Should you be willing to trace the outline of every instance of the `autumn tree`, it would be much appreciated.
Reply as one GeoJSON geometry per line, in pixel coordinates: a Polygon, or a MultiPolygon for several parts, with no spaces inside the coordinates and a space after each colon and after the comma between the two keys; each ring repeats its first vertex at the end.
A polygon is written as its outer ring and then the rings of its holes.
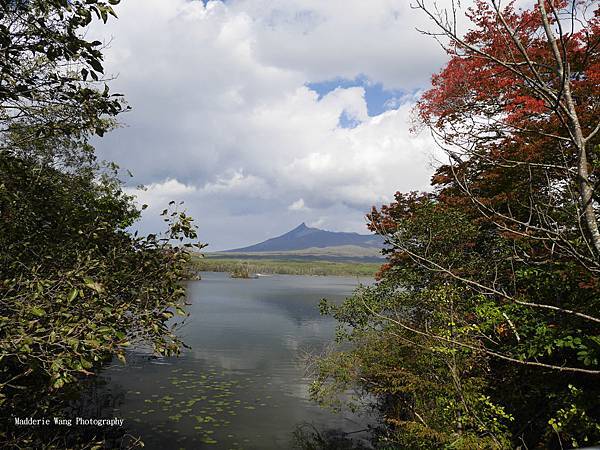
{"type": "Polygon", "coordinates": [[[597,272],[600,253],[597,210],[598,149],[600,126],[600,12],[593,1],[538,1],[535,9],[516,12],[512,3],[502,9],[498,1],[477,1],[476,8],[466,12],[476,28],[461,38],[448,18],[448,12],[435,14],[422,2],[417,3],[438,25],[439,32],[433,34],[450,39],[446,48],[451,58],[446,68],[432,79],[433,88],[425,93],[419,104],[419,116],[434,134],[451,159],[451,163],[440,170],[434,182],[440,184],[450,180],[475,203],[480,212],[506,231],[549,243],[558,252],[585,265],[593,272],[597,272]],[[565,218],[560,215],[568,202],[573,208],[569,227],[565,227],[565,218]],[[577,240],[572,233],[575,226],[579,232],[577,240]]]}
{"type": "MultiPolygon", "coordinates": [[[[568,273],[579,278],[581,289],[595,287],[600,258],[597,209],[598,145],[600,141],[600,7],[589,1],[539,1],[532,10],[516,12],[512,3],[502,9],[497,1],[480,1],[466,13],[476,27],[463,37],[458,36],[447,14],[433,14],[422,1],[418,4],[437,24],[441,34],[451,41],[447,49],[452,58],[446,68],[432,79],[432,89],[425,93],[418,106],[421,120],[428,125],[450,158],[450,163],[440,168],[433,180],[441,201],[473,211],[474,219],[486,224],[511,244],[513,266],[523,264],[530,268],[571,265],[568,273]]],[[[596,327],[600,319],[585,310],[593,311],[593,305],[548,301],[530,302],[522,300],[514,284],[516,269],[507,272],[504,284],[500,279],[490,282],[464,276],[443,264],[432,267],[484,294],[521,305],[576,317],[596,327]]]]}
{"type": "Polygon", "coordinates": [[[593,1],[538,1],[527,11],[495,0],[477,0],[472,8],[443,10],[420,0],[415,5],[432,19],[435,29],[427,32],[442,44],[451,58],[444,69],[432,77],[432,88],[423,95],[416,110],[420,123],[431,131],[449,159],[433,176],[434,191],[429,194],[397,194],[395,202],[369,214],[371,228],[386,237],[388,261],[376,286],[360,290],[344,306],[325,308],[353,330],[345,336],[356,342],[356,350],[323,360],[313,393],[318,400],[331,401],[331,382],[357,382],[369,396],[375,394],[386,431],[382,437],[413,449],[452,444],[464,448],[542,447],[547,448],[576,447],[600,442],[600,366],[599,303],[598,164],[600,137],[600,7],[593,1]],[[456,17],[464,12],[474,26],[464,34],[459,33],[456,17]],[[354,361],[341,370],[341,361],[354,361]]]}

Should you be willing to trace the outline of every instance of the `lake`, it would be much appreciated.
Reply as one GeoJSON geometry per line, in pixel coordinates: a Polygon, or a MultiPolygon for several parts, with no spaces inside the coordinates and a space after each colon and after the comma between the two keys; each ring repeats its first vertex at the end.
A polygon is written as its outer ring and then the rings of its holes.
{"type": "Polygon", "coordinates": [[[348,413],[336,414],[320,408],[308,399],[309,380],[306,376],[302,356],[309,352],[321,352],[332,342],[335,330],[335,320],[319,315],[318,304],[322,297],[341,302],[360,283],[370,281],[343,277],[313,277],[276,275],[249,280],[232,279],[226,273],[202,273],[202,280],[188,283],[189,316],[178,333],[189,347],[180,357],[154,359],[143,353],[129,353],[127,366],[117,363],[108,366],[102,373],[107,383],[103,390],[112,400],[111,407],[102,411],[104,417],[116,416],[124,418],[131,433],[142,437],[146,448],[165,448],[290,449],[293,431],[300,425],[312,424],[321,429],[337,429],[350,432],[364,428],[364,419],[348,413]]]}

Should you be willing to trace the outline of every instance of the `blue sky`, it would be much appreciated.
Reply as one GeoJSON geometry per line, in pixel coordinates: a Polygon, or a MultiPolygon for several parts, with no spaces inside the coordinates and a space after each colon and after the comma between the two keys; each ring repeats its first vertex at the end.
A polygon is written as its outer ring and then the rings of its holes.
{"type": "Polygon", "coordinates": [[[119,19],[96,25],[89,32],[108,44],[105,55],[107,73],[115,77],[110,88],[124,94],[133,110],[121,117],[122,126],[95,144],[101,158],[114,161],[135,173],[126,188],[149,206],[138,226],[141,232],[159,232],[162,225],[159,214],[170,200],[184,201],[188,212],[196,218],[202,240],[210,244],[210,250],[238,247],[284,233],[302,222],[329,230],[366,232],[364,216],[372,206],[391,201],[396,190],[427,190],[436,156],[435,145],[426,133],[415,135],[410,132],[414,104],[419,92],[428,88],[431,75],[442,67],[447,58],[436,42],[415,30],[428,27],[427,18],[398,0],[237,0],[222,1],[154,0],[127,0],[116,7],[119,19]],[[145,192],[134,189],[139,183],[146,186],[145,192]]]}
{"type": "Polygon", "coordinates": [[[369,80],[364,74],[352,79],[337,78],[319,82],[310,82],[305,85],[319,94],[319,100],[327,94],[339,88],[362,87],[365,92],[365,98],[367,105],[367,110],[370,117],[376,116],[388,110],[395,109],[399,106],[414,99],[419,90],[413,88],[412,93],[402,89],[385,88],[381,82],[374,82],[369,80]]]}

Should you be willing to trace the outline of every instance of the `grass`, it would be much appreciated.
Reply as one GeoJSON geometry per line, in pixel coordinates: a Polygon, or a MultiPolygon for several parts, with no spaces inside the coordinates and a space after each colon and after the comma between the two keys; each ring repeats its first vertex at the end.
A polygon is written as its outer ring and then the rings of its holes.
{"type": "Polygon", "coordinates": [[[373,277],[382,265],[378,263],[340,262],[295,260],[265,259],[256,260],[248,259],[239,260],[233,259],[227,259],[194,257],[193,262],[194,268],[199,271],[236,273],[243,268],[251,273],[270,274],[307,275],[332,276],[350,276],[373,277]]]}

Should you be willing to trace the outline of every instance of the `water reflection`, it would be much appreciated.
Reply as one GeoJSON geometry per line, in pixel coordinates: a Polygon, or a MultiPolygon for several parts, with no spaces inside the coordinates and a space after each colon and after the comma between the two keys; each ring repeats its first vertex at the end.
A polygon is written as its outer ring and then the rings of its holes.
{"type": "Polygon", "coordinates": [[[120,405],[105,409],[104,416],[117,415],[126,419],[126,425],[132,434],[142,436],[147,448],[226,448],[271,449],[292,448],[294,431],[299,424],[306,423],[344,431],[353,431],[364,428],[364,419],[348,414],[335,415],[319,408],[307,400],[308,380],[304,377],[300,357],[304,351],[320,351],[333,338],[335,325],[332,319],[319,316],[317,304],[322,297],[341,302],[359,284],[356,278],[279,276],[249,280],[230,279],[226,274],[204,273],[200,282],[191,282],[188,287],[189,310],[191,314],[180,333],[190,348],[179,358],[154,359],[142,354],[130,354],[127,366],[110,365],[103,375],[110,381],[105,388],[113,396],[123,396],[120,405]]]}

